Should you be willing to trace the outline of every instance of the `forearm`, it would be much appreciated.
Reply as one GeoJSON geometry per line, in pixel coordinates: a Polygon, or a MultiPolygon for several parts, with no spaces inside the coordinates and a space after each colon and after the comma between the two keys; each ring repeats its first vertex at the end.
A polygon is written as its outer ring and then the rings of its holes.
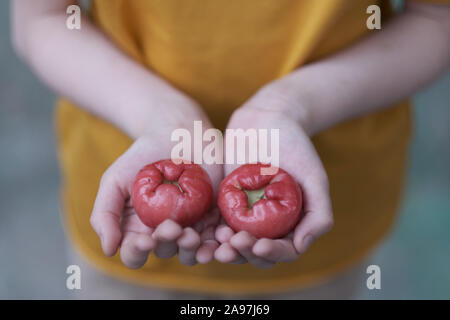
{"type": "Polygon", "coordinates": [[[433,9],[429,12],[420,5],[415,4],[410,6],[390,23],[357,44],[329,58],[304,66],[269,86],[271,92],[288,100],[291,109],[286,111],[302,120],[308,132],[313,134],[348,119],[372,112],[388,106],[407,97],[426,85],[447,69],[450,63],[450,7],[441,6],[439,12],[433,9]]]}
{"type": "Polygon", "coordinates": [[[50,11],[37,17],[29,16],[27,20],[15,22],[26,24],[20,32],[22,36],[19,51],[35,72],[45,83],[59,94],[70,99],[82,107],[117,126],[132,137],[136,137],[144,132],[156,115],[170,114],[170,107],[186,103],[189,99],[141,65],[133,60],[116,47],[93,25],[84,17],[81,30],[70,30],[66,28],[65,23],[67,16],[64,8],[50,11]]]}

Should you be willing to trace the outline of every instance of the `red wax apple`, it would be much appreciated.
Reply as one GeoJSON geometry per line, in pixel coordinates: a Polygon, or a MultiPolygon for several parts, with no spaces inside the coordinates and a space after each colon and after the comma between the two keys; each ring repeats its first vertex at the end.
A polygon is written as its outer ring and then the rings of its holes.
{"type": "Polygon", "coordinates": [[[171,159],[160,161],[147,165],[140,170],[136,177],[132,187],[132,201],[134,208],[142,222],[149,227],[155,227],[165,220],[170,219],[184,227],[192,225],[201,219],[210,207],[213,199],[213,191],[210,179],[207,173],[198,164],[175,164],[171,159]]]}
{"type": "Polygon", "coordinates": [[[247,164],[238,168],[225,178],[220,186],[218,197],[218,206],[224,218],[229,226],[236,232],[245,230],[257,238],[269,238],[273,239],[282,237],[289,233],[298,223],[301,217],[302,211],[302,193],[299,185],[287,172],[279,168],[275,174],[267,175],[261,175],[261,168],[270,166],[261,164],[247,164]]]}

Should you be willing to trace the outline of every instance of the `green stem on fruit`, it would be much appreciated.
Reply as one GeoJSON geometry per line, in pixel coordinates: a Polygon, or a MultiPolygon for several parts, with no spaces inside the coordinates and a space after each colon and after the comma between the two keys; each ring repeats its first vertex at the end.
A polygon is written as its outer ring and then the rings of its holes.
{"type": "Polygon", "coordinates": [[[163,182],[163,184],[170,184],[174,185],[178,187],[181,193],[185,193],[184,192],[177,181],[173,181],[169,180],[164,177],[163,182]]]}
{"type": "Polygon", "coordinates": [[[245,194],[246,193],[248,201],[248,207],[251,209],[256,202],[262,199],[266,199],[265,192],[265,188],[261,188],[263,189],[253,190],[244,190],[245,194]]]}

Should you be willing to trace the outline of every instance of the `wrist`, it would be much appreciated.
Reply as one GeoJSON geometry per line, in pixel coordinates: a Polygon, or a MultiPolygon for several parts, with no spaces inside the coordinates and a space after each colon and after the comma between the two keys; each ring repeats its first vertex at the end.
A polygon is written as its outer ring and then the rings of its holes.
{"type": "Polygon", "coordinates": [[[283,117],[287,117],[297,122],[309,136],[316,132],[312,118],[312,114],[310,104],[306,98],[306,96],[299,94],[299,90],[295,90],[288,81],[281,79],[267,85],[261,89],[248,101],[244,107],[259,110],[274,112],[283,117]]]}
{"type": "MultiPolygon", "coordinates": [[[[195,120],[200,120],[204,121],[204,116],[200,108],[197,103],[188,97],[177,92],[173,92],[168,94],[159,94],[157,98],[154,95],[145,101],[145,105],[141,105],[130,120],[128,125],[132,138],[136,139],[141,136],[146,135],[158,134],[158,132],[162,132],[166,133],[178,128],[185,128],[190,129],[193,125],[195,120]]],[[[170,140],[170,135],[166,138],[170,140]]]]}

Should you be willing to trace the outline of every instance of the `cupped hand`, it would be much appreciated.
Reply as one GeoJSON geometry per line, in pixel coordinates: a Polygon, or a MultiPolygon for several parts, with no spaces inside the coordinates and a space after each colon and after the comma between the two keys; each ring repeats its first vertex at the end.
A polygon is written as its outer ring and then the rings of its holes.
{"type": "MultiPolygon", "coordinates": [[[[303,217],[293,231],[282,239],[257,239],[245,231],[235,232],[222,220],[216,231],[215,237],[221,244],[215,253],[215,258],[219,261],[225,263],[244,263],[249,262],[260,268],[269,268],[278,262],[287,262],[295,260],[317,239],[331,229],[334,223],[327,175],[301,118],[297,118],[289,112],[290,108],[299,107],[283,99],[273,98],[265,99],[264,95],[257,95],[234,113],[228,125],[228,129],[268,129],[270,134],[270,129],[279,129],[279,167],[287,171],[300,184],[303,194],[303,217]]],[[[231,173],[238,165],[224,165],[225,176],[231,173]]]]}
{"type": "MultiPolygon", "coordinates": [[[[177,128],[185,128],[191,131],[194,120],[203,120],[203,127],[210,127],[209,121],[202,115],[187,116],[188,112],[184,111],[170,120],[155,119],[147,133],[135,140],[131,147],[112,164],[103,175],[100,184],[90,220],[93,227],[100,239],[103,251],[107,256],[113,256],[120,247],[120,255],[124,264],[131,268],[139,268],[144,265],[151,251],[160,258],[169,258],[177,255],[182,264],[191,265],[198,263],[207,263],[212,259],[218,244],[214,237],[214,231],[219,221],[219,213],[214,207],[198,222],[194,226],[184,228],[172,220],[166,220],[154,229],[143,224],[134,210],[130,195],[133,181],[139,170],[146,165],[162,159],[167,159],[171,157],[171,133],[177,128]]],[[[223,177],[223,167],[219,165],[201,165],[211,178],[215,193],[223,177]]]]}

